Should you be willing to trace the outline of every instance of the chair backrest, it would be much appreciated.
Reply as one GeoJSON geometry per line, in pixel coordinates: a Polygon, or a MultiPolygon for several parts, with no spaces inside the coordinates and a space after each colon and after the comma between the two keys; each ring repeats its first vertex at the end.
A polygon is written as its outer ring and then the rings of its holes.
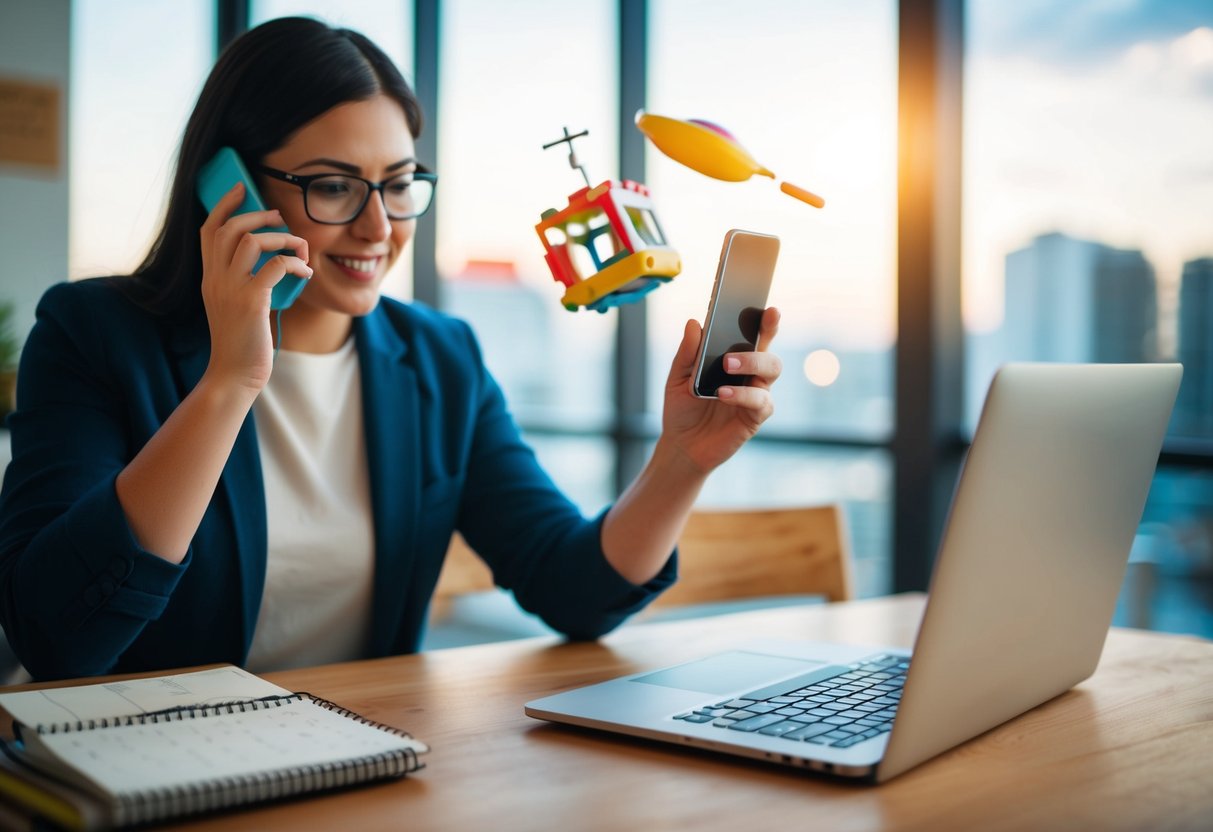
{"type": "Polygon", "coordinates": [[[853,599],[853,583],[850,554],[844,516],[840,505],[828,505],[777,509],[693,511],[679,541],[680,579],[652,603],[655,608],[787,595],[821,595],[831,602],[853,599]]]}
{"type": "Polygon", "coordinates": [[[434,594],[434,600],[440,603],[459,596],[493,589],[494,585],[491,573],[487,566],[474,552],[459,534],[455,533],[452,537],[434,594]]]}
{"type": "MultiPolygon", "coordinates": [[[[841,506],[828,505],[764,510],[693,511],[680,539],[680,579],[654,602],[653,608],[783,595],[820,595],[833,602],[853,598],[851,558],[841,506]]],[[[489,570],[457,533],[452,539],[434,597],[439,602],[461,595],[494,588],[489,570]]]]}

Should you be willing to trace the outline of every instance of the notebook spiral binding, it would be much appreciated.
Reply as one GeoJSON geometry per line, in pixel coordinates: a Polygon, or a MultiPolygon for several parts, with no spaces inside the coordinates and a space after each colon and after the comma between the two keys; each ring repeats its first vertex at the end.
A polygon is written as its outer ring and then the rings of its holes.
{"type": "MultiPolygon", "coordinates": [[[[237,700],[204,705],[179,706],[140,714],[118,717],[83,720],[74,723],[40,724],[33,727],[37,734],[52,734],[140,724],[166,722],[176,720],[203,718],[224,713],[228,714],[258,710],[268,707],[276,707],[308,698],[323,706],[323,701],[303,693],[288,696],[274,695],[251,700],[237,700]]],[[[330,710],[344,711],[335,705],[330,710]]]]}
{"type": "MultiPolygon", "coordinates": [[[[415,750],[408,748],[341,761],[291,767],[240,777],[228,777],[182,786],[134,793],[120,797],[115,821],[118,826],[134,825],[346,786],[378,779],[399,777],[424,767],[415,750]]],[[[180,706],[129,717],[93,719],[72,723],[34,726],[38,734],[103,729],[109,727],[193,719],[274,708],[296,702],[308,701],[344,717],[403,738],[413,738],[410,733],[369,719],[332,702],[305,692],[286,696],[274,695],[256,699],[225,702],[208,705],[180,706]]]]}

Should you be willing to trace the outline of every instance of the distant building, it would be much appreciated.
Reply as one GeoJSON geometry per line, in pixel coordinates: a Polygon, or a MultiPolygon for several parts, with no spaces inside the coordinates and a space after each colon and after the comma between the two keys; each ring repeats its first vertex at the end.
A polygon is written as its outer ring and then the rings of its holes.
{"type": "Polygon", "coordinates": [[[1176,433],[1201,436],[1213,436],[1213,257],[1205,257],[1184,263],[1180,288],[1178,316],[1179,320],[1177,359],[1184,365],[1184,374],[1175,410],[1173,429],[1176,433]]]}
{"type": "Polygon", "coordinates": [[[471,323],[477,335],[486,363],[506,393],[511,406],[517,411],[552,406],[554,393],[548,367],[555,340],[551,332],[549,310],[550,300],[520,280],[513,262],[474,260],[468,262],[462,272],[443,282],[442,289],[444,310],[471,323]]]}
{"type": "Polygon", "coordinates": [[[1006,259],[1005,290],[1005,314],[1002,335],[1002,360],[1078,362],[1141,362],[1157,360],[1157,296],[1154,269],[1139,250],[1118,249],[1096,242],[1076,239],[1057,232],[1036,237],[1029,246],[1009,254],[1006,259]]]}

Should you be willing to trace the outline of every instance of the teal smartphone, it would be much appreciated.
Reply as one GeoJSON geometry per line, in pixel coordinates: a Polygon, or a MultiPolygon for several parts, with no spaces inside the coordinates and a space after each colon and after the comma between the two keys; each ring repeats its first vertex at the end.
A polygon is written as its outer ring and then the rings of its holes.
{"type": "MultiPolygon", "coordinates": [[[[266,207],[246,167],[237,152],[232,147],[224,147],[200,170],[198,181],[199,197],[208,212],[213,210],[218,201],[239,181],[245,184],[245,199],[234,213],[239,214],[255,211],[264,211],[266,207]]],[[[288,273],[273,288],[271,298],[271,310],[281,310],[290,306],[306,286],[306,280],[288,273]]],[[[295,254],[292,250],[284,250],[263,253],[251,271],[254,275],[270,259],[278,253],[295,254]]],[[[264,231],[288,232],[286,226],[266,226],[264,231]]]]}

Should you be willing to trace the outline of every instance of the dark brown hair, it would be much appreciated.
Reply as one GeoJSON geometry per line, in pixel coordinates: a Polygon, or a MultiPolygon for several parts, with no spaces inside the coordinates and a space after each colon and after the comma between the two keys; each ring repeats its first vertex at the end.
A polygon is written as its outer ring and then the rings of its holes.
{"type": "Polygon", "coordinates": [[[313,19],[293,17],[270,20],[237,38],[222,52],[207,80],[184,131],[163,224],[145,259],[129,280],[118,281],[135,301],[153,312],[185,320],[199,320],[203,314],[200,289],[202,273],[199,230],[208,215],[197,195],[197,177],[202,166],[222,147],[231,145],[248,165],[254,165],[283,144],[300,128],[340,104],[385,94],[400,103],[414,138],[420,135],[423,119],[418,99],[391,60],[365,36],[351,30],[335,28],[313,19]]]}

